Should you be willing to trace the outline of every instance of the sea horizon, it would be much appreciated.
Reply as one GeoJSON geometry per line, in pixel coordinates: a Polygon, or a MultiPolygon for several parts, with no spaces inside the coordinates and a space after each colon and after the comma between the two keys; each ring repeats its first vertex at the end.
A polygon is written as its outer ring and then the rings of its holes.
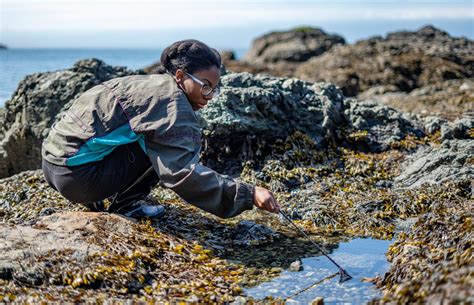
{"type": "MultiPolygon", "coordinates": [[[[161,51],[165,48],[72,48],[68,47],[64,48],[9,48],[0,51],[0,108],[4,108],[5,102],[11,98],[21,81],[28,75],[39,73],[49,72],[71,68],[75,62],[82,59],[91,58],[96,58],[105,62],[106,64],[114,66],[123,66],[129,69],[134,70],[142,69],[159,61],[161,51]]],[[[232,49],[228,48],[222,50],[233,50],[237,58],[242,57],[246,50],[240,49],[232,49]]]]}

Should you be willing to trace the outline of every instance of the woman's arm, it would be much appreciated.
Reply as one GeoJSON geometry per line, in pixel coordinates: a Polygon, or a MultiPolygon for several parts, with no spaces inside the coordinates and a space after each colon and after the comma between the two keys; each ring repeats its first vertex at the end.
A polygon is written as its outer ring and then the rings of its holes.
{"type": "MultiPolygon", "coordinates": [[[[222,218],[227,218],[235,216],[246,210],[252,209],[254,204],[255,186],[236,180],[229,179],[207,167],[199,164],[200,146],[200,131],[193,126],[177,123],[163,135],[155,133],[152,137],[146,137],[147,152],[160,179],[160,185],[171,189],[187,202],[222,218]]],[[[262,195],[259,191],[259,204],[263,201],[262,195]]]]}

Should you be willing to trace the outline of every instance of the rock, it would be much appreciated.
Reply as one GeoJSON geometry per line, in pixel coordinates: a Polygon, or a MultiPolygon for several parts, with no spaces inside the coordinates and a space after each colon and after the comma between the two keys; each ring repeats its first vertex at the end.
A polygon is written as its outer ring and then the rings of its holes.
{"type": "MultiPolygon", "coordinates": [[[[474,79],[467,79],[449,80],[426,85],[415,89],[410,92],[396,92],[398,89],[394,87],[386,90],[382,89],[388,86],[375,86],[359,94],[358,99],[362,101],[371,101],[389,106],[401,111],[413,113],[425,117],[436,117],[440,120],[453,120],[462,116],[470,112],[474,109],[474,79]]],[[[438,126],[435,131],[439,130],[438,126]]]]}
{"type": "Polygon", "coordinates": [[[236,296],[238,297],[235,297],[234,301],[229,304],[233,305],[245,305],[247,303],[247,299],[246,298],[241,296],[236,296]]]}
{"type": "Polygon", "coordinates": [[[223,61],[225,66],[228,71],[237,72],[248,72],[254,74],[261,73],[279,77],[293,77],[299,65],[310,58],[317,56],[325,52],[337,44],[344,44],[345,42],[341,36],[335,35],[329,35],[320,29],[307,27],[303,27],[281,32],[273,32],[262,36],[255,39],[249,51],[242,60],[234,60],[223,55],[223,61]]]}
{"type": "Polygon", "coordinates": [[[191,295],[191,296],[186,299],[186,303],[197,303],[201,301],[199,297],[194,294],[191,295]]]}
{"type": "Polygon", "coordinates": [[[322,297],[316,297],[316,298],[312,300],[310,304],[313,305],[324,305],[324,298],[322,297]]]}
{"type": "Polygon", "coordinates": [[[303,266],[301,260],[296,260],[298,261],[295,261],[290,264],[289,271],[298,272],[303,270],[303,266]]]}
{"type": "Polygon", "coordinates": [[[410,217],[412,218],[404,219],[397,219],[395,223],[397,232],[409,232],[410,230],[413,226],[418,220],[418,218],[416,217],[410,217]]]}
{"type": "Polygon", "coordinates": [[[204,130],[205,140],[203,159],[206,164],[224,172],[236,172],[230,168],[232,163],[239,167],[244,160],[251,160],[258,156],[262,158],[269,153],[265,145],[277,139],[283,139],[296,131],[302,132],[308,135],[320,146],[325,146],[329,140],[333,140],[335,128],[344,121],[341,115],[344,97],[341,91],[330,84],[313,84],[294,79],[288,79],[259,75],[255,76],[248,73],[231,73],[221,77],[222,87],[222,94],[199,113],[204,130]]]}
{"type": "Polygon", "coordinates": [[[352,146],[358,146],[358,149],[372,151],[384,151],[390,149],[391,145],[405,138],[406,136],[411,135],[418,138],[424,135],[422,128],[421,123],[413,120],[405,114],[389,107],[370,102],[366,102],[360,103],[349,100],[345,100],[344,105],[344,116],[347,121],[348,128],[346,131],[347,133],[356,132],[361,136],[347,140],[353,142],[352,146]]]}
{"type": "Polygon", "coordinates": [[[236,60],[236,56],[234,52],[235,51],[229,50],[223,50],[218,52],[220,53],[222,62],[226,62],[232,60],[236,60]]]}
{"type": "Polygon", "coordinates": [[[312,57],[320,55],[330,49],[337,44],[345,44],[345,40],[341,36],[328,34],[321,29],[308,27],[301,27],[287,31],[270,33],[257,38],[253,42],[249,52],[245,55],[244,60],[249,62],[266,63],[272,63],[281,61],[298,62],[303,62],[312,57]]]}
{"type": "Polygon", "coordinates": [[[356,204],[356,208],[359,212],[366,213],[371,213],[375,211],[379,211],[383,209],[384,205],[384,201],[382,200],[369,200],[367,201],[361,202],[356,204]]]}
{"type": "Polygon", "coordinates": [[[474,138],[473,127],[474,129],[474,110],[473,112],[467,113],[462,117],[457,119],[451,124],[445,124],[441,130],[441,137],[443,140],[448,139],[470,139],[474,138]]]}
{"type": "Polygon", "coordinates": [[[14,269],[10,267],[2,266],[4,267],[0,267],[0,279],[5,280],[11,280],[13,277],[13,273],[14,269]]]}
{"type": "Polygon", "coordinates": [[[388,34],[386,38],[376,37],[359,41],[352,45],[337,45],[318,57],[314,57],[300,66],[296,72],[295,76],[304,80],[316,82],[321,81],[331,82],[341,87],[346,96],[353,96],[374,86],[394,86],[399,91],[408,92],[421,86],[452,79],[472,78],[474,74],[474,65],[473,56],[474,42],[466,38],[453,38],[446,33],[431,26],[426,26],[414,32],[397,32],[388,34]]]}
{"type": "Polygon", "coordinates": [[[448,124],[448,122],[447,121],[438,117],[432,116],[428,116],[423,119],[424,123],[424,130],[425,130],[427,134],[433,134],[438,131],[440,131],[442,127],[448,124]]]}
{"type": "MultiPolygon", "coordinates": [[[[261,63],[251,62],[243,60],[226,60],[224,64],[226,71],[237,72],[247,72],[253,74],[264,74],[279,77],[294,77],[295,73],[297,69],[301,63],[297,62],[280,61],[273,63],[261,63]]],[[[221,75],[226,74],[221,71],[221,75]]]]}
{"type": "Polygon", "coordinates": [[[2,44],[0,44],[0,50],[5,50],[9,48],[5,45],[3,44],[2,44]]]}
{"type": "Polygon", "coordinates": [[[158,70],[162,66],[160,61],[158,61],[144,68],[143,67],[143,71],[147,74],[156,74],[158,70]]]}
{"type": "MultiPolygon", "coordinates": [[[[0,259],[0,268],[11,268],[17,272],[22,272],[21,264],[32,258],[47,254],[50,251],[57,251],[66,250],[71,251],[71,255],[79,258],[91,254],[98,252],[99,248],[85,240],[83,236],[83,232],[92,231],[96,231],[95,221],[101,217],[95,213],[81,213],[67,212],[43,217],[34,227],[17,225],[19,226],[12,227],[5,225],[0,225],[0,234],[2,241],[0,244],[0,251],[3,255],[0,259]]],[[[122,222],[123,227],[125,223],[125,230],[130,229],[121,217],[112,214],[108,216],[110,221],[110,228],[119,229],[113,225],[122,222]]],[[[27,276],[29,271],[20,276],[25,280],[32,279],[36,283],[40,282],[36,277],[27,276]]]]}
{"type": "Polygon", "coordinates": [[[415,188],[420,186],[425,183],[438,184],[448,181],[452,182],[463,180],[474,180],[474,167],[472,163],[472,159],[474,154],[474,140],[445,140],[440,147],[420,147],[416,153],[408,157],[402,166],[403,170],[401,174],[394,179],[396,185],[404,187],[415,188]]]}
{"type": "Polygon", "coordinates": [[[280,235],[270,228],[252,221],[244,220],[238,223],[237,226],[233,232],[231,232],[232,236],[231,237],[233,244],[245,246],[252,246],[261,244],[271,242],[280,235]]]}
{"type": "Polygon", "coordinates": [[[0,177],[6,177],[25,170],[41,168],[41,142],[48,132],[56,117],[62,110],[67,109],[75,98],[85,91],[98,84],[109,79],[138,73],[122,67],[112,67],[97,59],[85,59],[75,63],[73,68],[51,72],[39,73],[30,75],[21,81],[12,98],[5,103],[5,110],[4,119],[1,123],[0,130],[0,177]]]}

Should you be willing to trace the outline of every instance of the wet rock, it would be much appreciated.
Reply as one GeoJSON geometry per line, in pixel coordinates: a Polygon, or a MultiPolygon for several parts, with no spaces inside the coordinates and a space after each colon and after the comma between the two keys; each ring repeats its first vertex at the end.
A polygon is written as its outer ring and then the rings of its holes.
{"type": "Polygon", "coordinates": [[[313,305],[324,305],[324,298],[322,297],[317,297],[313,300],[312,300],[310,304],[313,305]]]}
{"type": "Polygon", "coordinates": [[[423,119],[424,123],[424,129],[427,133],[428,134],[433,134],[438,131],[439,131],[443,128],[447,127],[443,127],[449,123],[445,120],[441,118],[433,116],[429,116],[423,119]]]}
{"type": "Polygon", "coordinates": [[[468,113],[463,117],[456,119],[453,123],[444,124],[441,128],[441,139],[445,140],[448,139],[474,139],[474,133],[472,132],[474,129],[474,113],[468,113]]]}
{"type": "Polygon", "coordinates": [[[39,286],[43,284],[45,280],[45,277],[41,269],[37,268],[35,269],[37,270],[24,270],[23,268],[15,271],[12,276],[14,281],[17,285],[22,286],[30,287],[39,286]]]}
{"type": "Polygon", "coordinates": [[[403,219],[398,219],[396,222],[396,231],[401,232],[409,232],[411,228],[416,222],[419,219],[415,217],[411,217],[413,218],[403,219]]]}
{"type": "Polygon", "coordinates": [[[384,201],[382,200],[371,200],[362,202],[356,204],[356,209],[360,212],[367,213],[371,213],[375,211],[379,211],[383,209],[384,203],[384,201]]]}
{"type": "Polygon", "coordinates": [[[393,182],[392,181],[384,180],[379,180],[381,181],[377,181],[374,186],[377,188],[381,189],[386,188],[391,188],[393,186],[393,182]]]}
{"type": "Polygon", "coordinates": [[[234,301],[229,304],[236,305],[243,305],[247,304],[247,300],[246,298],[241,296],[237,296],[234,301]]]}
{"type": "Polygon", "coordinates": [[[390,149],[392,144],[404,139],[409,135],[418,138],[424,135],[421,123],[413,120],[405,114],[389,107],[367,102],[363,103],[355,102],[347,99],[344,103],[344,116],[348,123],[349,131],[361,136],[352,137],[353,146],[359,146],[358,148],[362,150],[375,151],[384,151],[390,149]]]}
{"type": "Polygon", "coordinates": [[[249,246],[254,245],[271,242],[275,238],[276,238],[280,235],[270,228],[252,221],[243,220],[238,223],[236,228],[232,233],[232,242],[237,245],[249,246]]]}
{"type": "Polygon", "coordinates": [[[326,145],[328,139],[332,139],[336,127],[342,123],[341,111],[344,97],[340,91],[330,84],[311,84],[295,79],[278,78],[260,75],[254,76],[248,73],[231,73],[220,78],[223,86],[221,95],[200,112],[206,138],[203,159],[209,166],[222,171],[222,164],[227,163],[226,172],[234,172],[229,169],[234,163],[238,168],[244,160],[254,159],[256,157],[262,158],[269,153],[269,145],[277,139],[283,139],[296,131],[302,132],[308,135],[320,146],[326,145]]]}
{"type": "Polygon", "coordinates": [[[41,168],[41,143],[58,115],[63,109],[67,109],[75,98],[85,91],[98,84],[109,79],[138,73],[122,67],[112,67],[97,59],[85,59],[75,63],[73,68],[69,69],[50,72],[32,74],[23,79],[10,100],[6,100],[4,113],[0,128],[0,177],[6,177],[25,170],[41,168]]]}
{"type": "Polygon", "coordinates": [[[354,96],[374,86],[395,86],[397,91],[408,92],[416,88],[429,84],[452,79],[472,78],[474,74],[474,65],[472,60],[474,44],[472,40],[465,38],[453,38],[445,32],[431,26],[426,26],[414,32],[397,32],[388,34],[386,38],[376,37],[359,41],[353,45],[339,45],[301,65],[296,72],[295,76],[304,80],[316,82],[321,81],[331,82],[340,86],[346,96],[354,96]]]}
{"type": "Polygon", "coordinates": [[[50,215],[55,213],[57,211],[53,208],[49,207],[42,209],[40,213],[38,214],[41,216],[45,216],[50,215]]]}
{"type": "Polygon", "coordinates": [[[308,27],[302,27],[287,31],[270,33],[257,38],[253,42],[249,52],[245,55],[244,60],[251,62],[264,63],[272,63],[280,61],[301,62],[305,61],[312,57],[320,55],[330,49],[337,44],[345,44],[345,40],[341,36],[328,34],[321,29],[308,27]]]}
{"type": "Polygon", "coordinates": [[[198,303],[200,301],[199,297],[193,294],[194,295],[192,295],[188,298],[186,300],[187,303],[198,303]]]}
{"type": "Polygon", "coordinates": [[[384,293],[381,303],[389,302],[402,303],[469,303],[472,299],[472,286],[469,281],[472,277],[472,206],[467,199],[451,200],[438,203],[432,211],[423,215],[419,219],[407,233],[400,233],[395,242],[389,249],[387,256],[391,264],[390,270],[385,274],[379,283],[387,288],[384,293]]]}
{"type": "Polygon", "coordinates": [[[417,152],[407,158],[403,165],[404,169],[400,175],[394,179],[397,186],[415,188],[420,186],[425,183],[438,184],[447,181],[453,182],[466,179],[470,180],[474,179],[474,167],[472,163],[472,158],[474,154],[474,140],[445,140],[440,147],[420,147],[417,152]]]}
{"type": "Polygon", "coordinates": [[[0,279],[5,280],[11,280],[13,277],[13,273],[14,269],[11,267],[3,266],[1,267],[0,268],[0,279]]]}
{"type": "Polygon", "coordinates": [[[296,260],[298,261],[295,261],[290,264],[289,271],[291,271],[296,272],[301,271],[303,270],[303,266],[301,260],[296,260]]]}

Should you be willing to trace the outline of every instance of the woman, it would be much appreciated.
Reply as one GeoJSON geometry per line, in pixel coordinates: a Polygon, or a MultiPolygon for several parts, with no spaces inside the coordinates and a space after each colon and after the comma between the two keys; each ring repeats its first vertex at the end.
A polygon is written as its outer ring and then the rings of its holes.
{"type": "Polygon", "coordinates": [[[194,112],[206,106],[209,101],[219,93],[219,86],[221,60],[218,52],[198,40],[182,40],[174,43],[163,51],[161,58],[162,67],[158,74],[129,76],[110,80],[94,87],[82,94],[53,126],[42,147],[43,171],[48,183],[70,201],[83,203],[97,210],[103,210],[102,200],[113,196],[113,202],[107,211],[120,213],[130,217],[153,217],[163,213],[164,207],[147,205],[143,200],[157,183],[176,192],[184,200],[204,210],[223,218],[233,217],[248,209],[252,209],[253,205],[271,212],[278,212],[279,207],[273,195],[267,189],[227,178],[198,163],[201,146],[201,131],[194,112]]]}

